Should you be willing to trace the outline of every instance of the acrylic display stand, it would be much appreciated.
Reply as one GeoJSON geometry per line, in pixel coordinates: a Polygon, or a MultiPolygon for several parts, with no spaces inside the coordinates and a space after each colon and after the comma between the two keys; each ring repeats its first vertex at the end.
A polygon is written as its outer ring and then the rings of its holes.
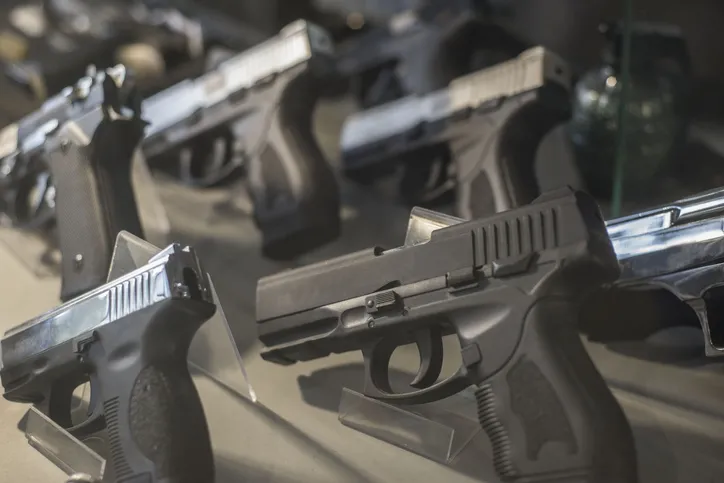
{"type": "MultiPolygon", "coordinates": [[[[36,277],[41,279],[59,276],[61,259],[59,251],[51,240],[32,230],[27,231],[3,226],[0,230],[0,243],[6,246],[12,255],[24,265],[36,277]]],[[[138,153],[134,158],[132,166],[132,180],[137,204],[141,221],[146,239],[154,245],[163,246],[167,245],[170,228],[170,224],[165,210],[159,196],[151,173],[143,156],[138,153]]]]}
{"type": "Polygon", "coordinates": [[[29,443],[33,447],[67,474],[84,473],[99,478],[103,476],[106,460],[90,447],[90,441],[82,442],[60,427],[33,406],[25,415],[25,433],[29,443]]]}
{"type": "Polygon", "coordinates": [[[368,435],[443,464],[449,464],[464,450],[481,429],[475,413],[476,407],[474,395],[467,391],[438,402],[412,406],[394,405],[369,398],[348,388],[343,388],[338,411],[339,421],[344,425],[368,435]]]}
{"type": "Polygon", "coordinates": [[[132,180],[134,192],[145,237],[147,241],[156,246],[164,246],[169,243],[170,223],[166,211],[156,188],[156,184],[144,157],[139,152],[134,158],[132,169],[132,180]]]}
{"type": "MultiPolygon", "coordinates": [[[[189,368],[200,372],[226,388],[256,403],[256,396],[249,382],[239,353],[212,283],[212,293],[217,306],[216,314],[200,328],[191,345],[188,358],[189,368]]],[[[98,479],[102,478],[105,467],[105,435],[101,433],[80,440],[74,437],[35,408],[31,408],[25,415],[24,431],[29,443],[67,474],[84,473],[98,479]]],[[[108,279],[112,280],[145,264],[160,251],[157,247],[123,231],[117,239],[108,279]]],[[[84,402],[85,396],[81,391],[80,402],[72,411],[81,413],[88,407],[84,402]]]]}
{"type": "MultiPolygon", "coordinates": [[[[432,403],[417,405],[394,405],[370,398],[344,387],[338,411],[339,421],[344,425],[383,441],[444,464],[449,464],[467,447],[470,442],[481,430],[477,417],[476,401],[471,388],[443,400],[432,403]]],[[[434,230],[461,222],[461,219],[415,207],[411,212],[404,245],[411,246],[427,241],[434,230]]]]}

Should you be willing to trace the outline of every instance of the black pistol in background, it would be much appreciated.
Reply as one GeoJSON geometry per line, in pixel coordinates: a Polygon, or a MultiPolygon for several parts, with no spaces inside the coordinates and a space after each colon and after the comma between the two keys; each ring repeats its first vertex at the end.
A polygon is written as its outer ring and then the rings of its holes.
{"type": "Polygon", "coordinates": [[[423,2],[415,8],[400,12],[390,18],[385,25],[371,29],[340,46],[337,67],[340,75],[351,80],[354,94],[363,109],[386,103],[404,96],[425,94],[445,86],[453,79],[477,69],[494,64],[518,55],[525,47],[524,43],[516,39],[492,21],[497,11],[492,1],[462,0],[432,0],[423,2]]]}
{"type": "Polygon", "coordinates": [[[3,211],[17,226],[44,229],[51,223],[55,222],[62,259],[62,276],[61,299],[65,301],[104,283],[109,269],[115,238],[120,231],[127,231],[139,237],[143,234],[131,179],[132,162],[143,135],[145,123],[140,117],[140,98],[122,65],[99,73],[91,73],[44,104],[41,109],[0,132],[0,172],[3,178],[0,188],[5,205],[3,211]]]}
{"type": "MultiPolygon", "coordinates": [[[[404,198],[413,203],[434,198],[433,194],[455,189],[458,216],[469,220],[525,205],[537,197],[540,193],[536,171],[538,148],[550,133],[564,131],[561,127],[570,115],[569,91],[571,83],[571,73],[566,63],[556,55],[543,47],[535,47],[524,52],[517,58],[453,80],[448,87],[423,96],[411,96],[368,110],[354,114],[346,120],[341,136],[342,168],[350,176],[367,178],[387,174],[401,164],[404,171],[401,189],[404,198]],[[452,158],[448,164],[442,157],[428,160],[426,151],[446,143],[452,158]]],[[[572,153],[569,168],[575,170],[572,153]]]]}
{"type": "Polygon", "coordinates": [[[438,213],[416,209],[411,214],[405,246],[394,249],[373,248],[261,279],[258,284],[256,309],[259,338],[269,348],[261,354],[265,360],[285,365],[361,349],[365,362],[365,394],[384,401],[409,404],[437,401],[475,385],[480,424],[492,442],[495,469],[504,482],[566,481],[608,483],[633,483],[637,482],[636,456],[631,429],[623,412],[590,359],[576,331],[579,306],[586,293],[617,279],[620,270],[597,205],[589,195],[566,188],[545,194],[530,205],[482,219],[462,223],[438,213]],[[397,347],[416,342],[420,355],[420,368],[408,392],[395,393],[388,379],[389,360],[397,347]],[[461,346],[462,366],[451,376],[438,382],[443,362],[442,334],[455,333],[461,346]]]}
{"type": "Polygon", "coordinates": [[[0,126],[16,120],[38,108],[40,104],[83,76],[88,65],[92,64],[101,69],[122,63],[132,70],[143,96],[149,95],[186,77],[202,73],[206,52],[213,47],[246,48],[266,38],[249,26],[214,14],[199,5],[189,5],[189,1],[147,0],[10,0],[0,5],[0,92],[0,126]]]}
{"type": "MultiPolygon", "coordinates": [[[[649,291],[666,290],[688,305],[696,315],[703,331],[705,355],[712,357],[724,356],[724,326],[722,322],[722,288],[724,284],[724,190],[717,189],[674,202],[661,207],[618,219],[611,220],[606,224],[621,267],[621,276],[614,288],[620,291],[649,291]]],[[[607,339],[611,333],[625,328],[619,327],[615,318],[608,318],[600,323],[594,321],[600,314],[584,312],[589,328],[587,332],[591,334],[591,326],[595,327],[595,339],[607,339]]],[[[673,315],[658,311],[655,329],[664,327],[668,323],[682,322],[669,320],[673,315]]],[[[646,300],[633,297],[628,302],[625,311],[634,310],[630,305],[646,300]]],[[[615,292],[612,301],[605,302],[608,307],[616,303],[615,292]]],[[[626,332],[636,331],[637,327],[631,327],[626,332]]]]}
{"type": "Polygon", "coordinates": [[[77,437],[87,436],[108,428],[108,463],[103,481],[135,481],[173,483],[214,482],[214,466],[207,424],[199,397],[188,370],[186,358],[193,335],[216,311],[209,280],[192,248],[171,245],[151,259],[148,264],[72,300],[57,308],[7,332],[0,342],[1,352],[0,378],[9,401],[33,404],[56,423],[77,437]],[[91,400],[88,419],[75,423],[71,417],[71,402],[74,389],[89,380],[91,384],[91,400]]]}
{"type": "Polygon", "coordinates": [[[339,193],[335,177],[320,150],[312,132],[311,120],[320,85],[318,79],[331,69],[332,41],[323,29],[303,21],[297,21],[284,28],[277,36],[223,62],[202,77],[182,82],[144,101],[144,116],[150,123],[143,146],[144,153],[148,158],[181,150],[182,178],[195,184],[208,185],[218,183],[243,166],[256,222],[262,233],[264,254],[272,258],[289,258],[336,238],[339,232],[339,193]]]}

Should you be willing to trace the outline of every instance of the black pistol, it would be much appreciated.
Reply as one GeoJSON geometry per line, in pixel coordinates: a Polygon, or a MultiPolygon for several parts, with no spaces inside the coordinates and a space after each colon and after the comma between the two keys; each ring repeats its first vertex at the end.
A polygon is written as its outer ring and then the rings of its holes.
{"type": "Polygon", "coordinates": [[[567,188],[542,195],[532,204],[486,218],[465,222],[419,208],[412,211],[405,245],[388,251],[378,247],[260,279],[257,291],[257,323],[260,340],[267,346],[263,359],[285,365],[360,349],[365,361],[366,395],[392,403],[415,404],[440,400],[475,384],[479,421],[492,443],[495,469],[504,482],[540,482],[635,483],[637,479],[636,454],[631,429],[625,415],[585,351],[577,331],[578,310],[584,296],[601,285],[614,282],[619,275],[618,263],[599,210],[591,196],[567,188]],[[416,342],[420,355],[420,367],[407,392],[393,392],[388,375],[390,358],[397,347],[416,342]],[[443,358],[442,335],[454,333],[460,342],[462,364],[452,376],[440,381],[443,358]]]}
{"type": "Polygon", "coordinates": [[[144,154],[150,158],[178,150],[182,152],[182,178],[196,185],[215,185],[243,166],[257,224],[262,233],[263,253],[270,258],[290,258],[336,238],[339,232],[339,193],[335,177],[320,150],[311,129],[311,118],[318,94],[318,78],[331,68],[332,41],[322,28],[304,21],[297,21],[282,29],[278,35],[223,62],[201,77],[184,81],[143,101],[144,115],[150,124],[143,146],[144,154]],[[213,146],[222,140],[219,150],[213,146]]]}
{"type": "MultiPolygon", "coordinates": [[[[350,80],[352,91],[362,108],[369,108],[409,95],[422,95],[444,87],[453,79],[477,69],[514,57],[525,49],[526,44],[505,31],[495,20],[502,13],[496,2],[488,0],[426,0],[404,8],[389,17],[384,24],[373,28],[340,45],[337,69],[342,77],[350,80]]],[[[368,5],[360,9],[376,10],[375,6],[368,5]]]]}
{"type": "MultiPolygon", "coordinates": [[[[551,136],[563,132],[562,125],[570,115],[569,93],[571,81],[570,69],[561,58],[543,47],[533,47],[516,58],[453,80],[448,87],[425,95],[412,96],[351,115],[344,124],[341,140],[343,169],[351,177],[386,174],[400,163],[405,171],[405,179],[412,176],[426,181],[433,175],[440,180],[428,185],[402,189],[403,197],[416,204],[434,192],[455,189],[458,217],[472,219],[528,204],[541,193],[536,172],[539,148],[547,140],[559,140],[563,148],[567,147],[567,140],[551,136]],[[448,145],[452,159],[448,164],[444,158],[429,164],[425,155],[441,145],[448,145]]],[[[564,149],[571,172],[564,175],[568,184],[578,184],[572,153],[564,149]]]]}
{"type": "Polygon", "coordinates": [[[207,424],[200,399],[187,367],[189,346],[195,333],[216,311],[209,280],[192,248],[172,245],[155,256],[145,265],[62,305],[7,332],[1,340],[0,378],[8,401],[35,404],[37,408],[76,437],[89,436],[107,427],[108,466],[105,470],[103,481],[163,483],[214,483],[214,464],[207,424]],[[71,403],[74,389],[90,379],[91,395],[88,420],[74,423],[71,417],[71,403]]]}
{"type": "Polygon", "coordinates": [[[143,96],[156,92],[192,74],[197,75],[202,71],[204,59],[209,49],[219,46],[230,48],[246,48],[262,40],[267,36],[247,24],[217,14],[196,2],[177,2],[166,0],[30,0],[10,0],[0,5],[0,29],[3,45],[0,57],[0,127],[21,118],[39,107],[41,103],[82,77],[88,65],[96,65],[100,70],[122,62],[133,73],[143,96]]]}
{"type": "Polygon", "coordinates": [[[62,258],[62,278],[61,299],[65,301],[104,283],[109,269],[114,242],[118,233],[123,230],[143,238],[143,234],[131,180],[131,169],[134,156],[143,137],[145,123],[140,117],[140,99],[124,67],[120,65],[102,72],[93,72],[45,103],[41,109],[0,132],[3,141],[1,159],[5,177],[2,184],[3,197],[6,201],[5,211],[21,225],[55,220],[62,258]],[[44,189],[40,195],[34,194],[30,186],[37,186],[38,180],[44,180],[44,189]]]}

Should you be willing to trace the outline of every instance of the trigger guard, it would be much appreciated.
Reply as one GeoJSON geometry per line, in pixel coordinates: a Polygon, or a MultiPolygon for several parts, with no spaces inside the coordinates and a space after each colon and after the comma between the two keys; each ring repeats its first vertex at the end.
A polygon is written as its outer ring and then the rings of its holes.
{"type": "Polygon", "coordinates": [[[471,385],[466,368],[461,366],[453,375],[446,379],[421,390],[405,393],[394,393],[390,390],[374,386],[370,387],[365,386],[365,395],[386,402],[396,404],[425,404],[441,400],[452,396],[464,390],[471,385]]]}
{"type": "Polygon", "coordinates": [[[405,404],[423,404],[444,399],[462,391],[471,385],[466,366],[462,366],[452,375],[446,379],[419,390],[405,393],[394,393],[389,380],[389,363],[393,353],[400,344],[399,340],[383,338],[374,343],[363,348],[363,353],[365,365],[365,381],[364,394],[369,397],[390,403],[405,404]]]}
{"type": "Polygon", "coordinates": [[[38,404],[37,408],[46,415],[57,425],[67,430],[72,424],[72,408],[73,393],[78,386],[87,382],[86,376],[82,373],[75,373],[55,381],[48,389],[44,395],[43,401],[38,404]]]}
{"type": "Polygon", "coordinates": [[[234,173],[240,166],[239,160],[234,154],[233,141],[226,136],[220,135],[210,140],[200,141],[201,145],[185,147],[179,157],[179,168],[181,180],[188,185],[198,187],[209,187],[219,184],[234,173]],[[202,163],[201,176],[193,175],[197,163],[202,163]],[[202,155],[201,151],[208,151],[202,155]]]}

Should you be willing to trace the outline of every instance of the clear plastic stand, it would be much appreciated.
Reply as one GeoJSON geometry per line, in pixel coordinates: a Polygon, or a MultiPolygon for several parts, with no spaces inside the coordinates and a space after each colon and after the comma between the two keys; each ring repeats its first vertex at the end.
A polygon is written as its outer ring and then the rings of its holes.
{"type": "MultiPolygon", "coordinates": [[[[26,231],[8,227],[0,227],[0,242],[32,273],[38,278],[59,277],[60,271],[61,255],[48,234],[30,230],[26,231]]],[[[132,165],[132,180],[137,204],[141,221],[146,239],[154,245],[163,246],[167,245],[170,229],[170,225],[167,214],[156,189],[154,180],[145,159],[139,152],[134,158],[132,165]]]]}
{"type": "Polygon", "coordinates": [[[132,181],[140,218],[146,240],[156,246],[164,246],[169,243],[170,223],[166,211],[156,188],[155,182],[144,156],[139,151],[134,158],[132,169],[132,181]]]}
{"type": "MultiPolygon", "coordinates": [[[[201,327],[191,344],[188,359],[190,369],[199,371],[221,385],[241,396],[256,403],[257,397],[248,381],[241,357],[231,335],[230,329],[212,282],[212,293],[217,306],[216,314],[201,327]]],[[[35,408],[31,408],[26,414],[25,425],[25,434],[30,444],[60,468],[68,474],[85,473],[95,478],[102,478],[106,460],[101,455],[106,447],[104,434],[97,434],[81,440],[75,438],[35,408]]],[[[121,232],[117,239],[108,279],[110,281],[147,263],[160,249],[126,232],[121,232]]],[[[86,405],[81,401],[74,411],[81,412],[86,405]]]]}
{"type": "MultiPolygon", "coordinates": [[[[256,403],[256,396],[248,380],[241,356],[234,341],[226,318],[211,280],[212,292],[217,308],[215,315],[200,328],[192,342],[189,352],[188,360],[191,367],[200,371],[221,385],[256,403]]],[[[147,264],[152,257],[161,251],[158,247],[128,233],[123,232],[118,235],[108,278],[109,281],[147,264]]]]}
{"type": "MultiPolygon", "coordinates": [[[[338,411],[339,420],[344,425],[381,440],[441,463],[446,464],[450,463],[462,452],[481,429],[477,419],[475,398],[471,388],[458,394],[437,402],[418,405],[394,405],[370,398],[344,387],[338,411]]],[[[428,241],[433,230],[461,222],[461,219],[416,207],[411,213],[404,245],[411,246],[428,241]]]]}
{"type": "Polygon", "coordinates": [[[106,461],[88,446],[57,425],[40,411],[33,407],[25,415],[25,433],[29,443],[32,446],[68,474],[79,473],[85,473],[97,477],[102,477],[106,461]]]}
{"type": "Polygon", "coordinates": [[[365,396],[347,388],[343,388],[338,411],[339,421],[344,425],[373,437],[443,464],[451,463],[468,445],[481,429],[475,414],[475,400],[473,395],[464,392],[441,401],[421,405],[407,406],[389,404],[365,396]]]}

